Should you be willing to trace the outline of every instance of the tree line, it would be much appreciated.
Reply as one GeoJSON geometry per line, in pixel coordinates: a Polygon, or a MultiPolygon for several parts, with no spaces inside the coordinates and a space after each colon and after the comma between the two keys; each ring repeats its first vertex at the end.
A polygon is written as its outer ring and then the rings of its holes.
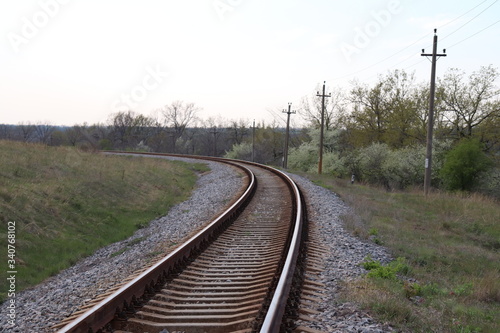
{"type": "MultiPolygon", "coordinates": [[[[263,121],[253,124],[246,120],[227,120],[219,118],[211,118],[204,120],[198,118],[200,108],[193,103],[181,101],[175,101],[156,111],[156,116],[146,116],[130,110],[111,114],[107,122],[103,124],[81,124],[68,127],[56,126],[43,123],[20,123],[16,125],[0,124],[0,139],[37,143],[41,143],[54,146],[72,146],[85,150],[121,150],[170,153],[194,155],[215,156],[223,156],[241,143],[253,141],[255,145],[254,160],[260,163],[279,165],[283,155],[284,130],[277,120],[267,124],[263,121]]],[[[301,129],[293,129],[294,142],[298,145],[301,129]]],[[[247,159],[252,159],[250,154],[247,159]]]]}
{"type": "MultiPolygon", "coordinates": [[[[328,89],[332,96],[325,99],[323,152],[324,150],[323,171],[332,175],[345,178],[354,175],[356,179],[382,185],[389,189],[422,185],[425,168],[424,164],[429,104],[429,82],[417,82],[413,74],[398,69],[379,76],[375,83],[369,84],[354,80],[349,87],[340,87],[328,89]]],[[[495,84],[500,74],[494,66],[484,66],[469,75],[458,69],[450,69],[438,80],[435,101],[434,132],[434,154],[432,182],[433,186],[453,190],[478,190],[500,197],[500,91],[495,84]]],[[[306,134],[301,137],[300,145],[292,147],[288,160],[290,168],[310,172],[317,171],[322,106],[316,92],[302,99],[299,113],[308,121],[306,134]]],[[[245,152],[245,145],[233,147],[232,157],[241,157],[236,152],[245,152]]]]}
{"type": "MultiPolygon", "coordinates": [[[[354,80],[346,87],[337,87],[326,89],[332,96],[326,99],[324,118],[325,130],[324,150],[326,167],[325,171],[340,177],[355,175],[359,179],[391,186],[403,187],[421,182],[423,171],[423,159],[422,150],[426,141],[429,101],[429,82],[417,82],[414,74],[400,69],[381,74],[374,83],[369,84],[354,80]]],[[[106,124],[84,124],[63,128],[40,123],[34,124],[0,125],[0,138],[30,142],[40,142],[51,145],[68,145],[88,149],[108,149],[134,150],[231,157],[281,166],[284,150],[285,123],[279,119],[267,124],[261,121],[254,126],[247,120],[229,120],[210,118],[202,121],[198,117],[201,109],[193,103],[176,101],[158,110],[155,117],[138,114],[131,110],[112,114],[106,124]]],[[[500,91],[496,85],[499,75],[498,69],[490,65],[481,67],[469,75],[458,69],[450,69],[438,79],[436,92],[434,126],[436,174],[434,178],[434,186],[444,183],[439,174],[447,152],[466,140],[477,142],[478,146],[497,166],[500,153],[500,91]]],[[[303,128],[292,128],[290,136],[289,167],[312,171],[317,167],[321,116],[321,100],[314,91],[311,95],[303,97],[297,112],[307,122],[303,128]]]]}

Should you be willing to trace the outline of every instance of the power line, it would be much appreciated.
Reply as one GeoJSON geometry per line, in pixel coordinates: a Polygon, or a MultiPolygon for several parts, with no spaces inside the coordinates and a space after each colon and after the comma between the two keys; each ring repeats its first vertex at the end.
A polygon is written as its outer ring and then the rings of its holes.
{"type": "MultiPolygon", "coordinates": [[[[438,28],[441,29],[446,26],[452,23],[466,15],[489,0],[484,0],[484,1],[480,3],[474,7],[458,17],[449,22],[448,22],[438,28]]],[[[495,0],[496,3],[497,0],[495,0]]]]}
{"type": "MultiPolygon", "coordinates": [[[[392,58],[401,53],[429,36],[426,34],[400,50],[376,62],[361,69],[345,75],[338,77],[334,78],[334,80],[340,80],[345,78],[350,77],[365,71],[374,67],[392,58]]],[[[449,22],[448,22],[438,28],[440,29],[458,20],[476,9],[490,0],[484,0],[477,5],[467,11],[449,22]]],[[[496,3],[499,0],[496,0],[475,16],[454,31],[449,34],[441,39],[441,41],[445,38],[453,34],[462,28],[480,15],[496,3]]],[[[414,56],[414,53],[404,60],[398,63],[399,64],[406,61],[414,56]]],[[[417,63],[410,66],[411,68],[422,61],[417,63]]],[[[392,68],[398,64],[391,66],[392,68]]],[[[494,23],[495,25],[498,21],[494,23]]],[[[468,38],[472,37],[473,35],[469,37],[468,38]]],[[[373,75],[369,77],[373,77],[373,75]]],[[[487,29],[487,28],[480,31],[487,29]]]]}
{"type": "Polygon", "coordinates": [[[452,45],[447,47],[448,49],[453,47],[463,42],[480,33],[496,24],[498,24],[500,21],[500,20],[499,20],[495,22],[486,27],[471,35],[452,45]]]}
{"type": "MultiPolygon", "coordinates": [[[[410,54],[410,55],[401,61],[389,67],[389,68],[393,68],[398,66],[403,63],[411,59],[414,59],[415,54],[410,54]]],[[[421,62],[423,61],[421,59],[420,61],[414,64],[407,67],[404,69],[412,67],[421,62]]]]}
{"type": "Polygon", "coordinates": [[[386,61],[404,51],[417,43],[428,36],[427,34],[423,36],[414,42],[408,45],[399,51],[373,64],[363,68],[355,72],[339,77],[338,77],[333,80],[337,80],[345,78],[359,73],[376,66],[377,65],[386,61]]]}
{"type": "Polygon", "coordinates": [[[487,10],[497,2],[499,0],[495,0],[494,2],[490,4],[490,5],[480,12],[475,16],[452,32],[441,39],[442,40],[452,35],[475,19],[487,10]]]}
{"type": "MultiPolygon", "coordinates": [[[[456,21],[469,13],[489,0],[485,0],[469,10],[468,11],[452,20],[452,21],[448,22],[438,28],[440,29],[456,21]]],[[[420,41],[425,38],[429,35],[426,34],[411,44],[405,47],[401,50],[388,57],[378,63],[387,60],[414,45],[420,41]]],[[[441,39],[442,40],[447,37],[454,33],[460,29],[474,19],[485,11],[498,1],[499,0],[496,0],[486,8],[470,20],[460,27],[451,33],[441,39]]],[[[395,65],[391,66],[394,67],[403,62],[413,57],[414,55],[412,54],[404,60],[395,65]]]]}

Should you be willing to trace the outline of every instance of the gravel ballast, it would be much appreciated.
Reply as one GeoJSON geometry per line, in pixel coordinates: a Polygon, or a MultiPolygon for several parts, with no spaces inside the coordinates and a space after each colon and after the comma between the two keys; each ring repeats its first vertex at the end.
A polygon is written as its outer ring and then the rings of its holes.
{"type": "MultiPolygon", "coordinates": [[[[341,216],[352,214],[349,208],[335,193],[314,184],[305,178],[295,175],[289,175],[297,183],[307,198],[308,208],[308,219],[318,229],[321,245],[329,250],[325,255],[325,269],[318,280],[326,286],[327,291],[322,298],[322,304],[318,305],[321,313],[317,315],[310,315],[318,320],[312,328],[328,332],[355,332],[370,333],[393,332],[391,327],[378,323],[367,313],[360,310],[355,304],[339,302],[338,297],[342,282],[357,279],[367,272],[360,264],[369,256],[383,263],[388,263],[392,259],[385,248],[370,242],[360,240],[345,230],[342,224],[341,216]]],[[[312,325],[303,322],[303,327],[312,325]]]]}
{"type": "MultiPolygon", "coordinates": [[[[123,277],[129,275],[151,259],[151,253],[180,242],[214,215],[220,212],[239,191],[244,182],[241,175],[230,166],[218,163],[208,162],[211,172],[201,175],[190,199],[173,207],[167,215],[153,221],[146,227],[139,230],[130,238],[103,248],[68,269],[32,288],[16,294],[16,326],[6,328],[7,303],[2,304],[0,308],[1,325],[0,332],[53,332],[50,327],[57,323],[94,297],[121,281],[123,277]]],[[[338,302],[337,297],[341,281],[358,278],[366,272],[359,264],[369,255],[374,259],[386,262],[390,260],[389,254],[380,246],[362,241],[350,235],[342,226],[340,216],[348,214],[349,209],[338,196],[330,191],[315,185],[303,177],[291,175],[301,188],[310,203],[309,216],[321,231],[323,245],[330,250],[326,257],[327,264],[321,278],[328,290],[322,298],[323,304],[318,306],[323,310],[317,317],[319,325],[315,328],[328,332],[392,332],[389,326],[378,323],[366,313],[360,310],[353,304],[338,302]]]]}

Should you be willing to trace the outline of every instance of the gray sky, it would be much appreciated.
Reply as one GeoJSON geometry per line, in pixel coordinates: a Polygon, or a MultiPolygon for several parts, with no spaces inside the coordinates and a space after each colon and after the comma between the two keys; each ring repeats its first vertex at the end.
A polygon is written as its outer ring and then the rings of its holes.
{"type": "Polygon", "coordinates": [[[303,96],[312,94],[324,80],[329,87],[346,86],[354,79],[369,83],[390,70],[401,69],[415,73],[419,81],[428,82],[430,75],[430,62],[420,55],[422,47],[431,53],[433,29],[437,27],[439,39],[438,50],[447,49],[447,57],[438,61],[438,76],[451,67],[460,68],[469,73],[487,65],[499,66],[500,6],[497,0],[433,1],[385,0],[316,0],[310,1],[288,0],[142,0],[24,0],[14,1],[0,0],[0,123],[47,122],[55,125],[104,122],[114,112],[128,109],[147,115],[176,100],[192,102],[201,107],[200,118],[219,117],[223,118],[273,121],[272,111],[279,112],[291,101],[296,108],[303,96]]]}

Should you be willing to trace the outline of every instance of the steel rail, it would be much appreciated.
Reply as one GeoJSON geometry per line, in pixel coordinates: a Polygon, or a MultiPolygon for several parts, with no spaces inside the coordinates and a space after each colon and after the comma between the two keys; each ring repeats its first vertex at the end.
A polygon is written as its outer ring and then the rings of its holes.
{"type": "Polygon", "coordinates": [[[275,168],[253,162],[234,160],[241,163],[258,166],[269,170],[281,177],[287,184],[294,195],[295,203],[295,218],[292,235],[290,240],[290,244],[282,271],[268,309],[265,316],[263,323],[260,329],[260,333],[268,333],[279,332],[283,319],[289,294],[293,280],[301,245],[302,232],[304,227],[304,217],[305,211],[302,206],[303,200],[301,192],[295,182],[287,175],[283,172],[275,168]]]}
{"type": "Polygon", "coordinates": [[[156,156],[175,157],[217,161],[229,164],[244,169],[250,179],[250,183],[242,196],[220,216],[188,241],[134,279],[119,289],[76,319],[61,329],[58,333],[67,333],[97,331],[113,319],[117,310],[125,307],[124,302],[129,305],[134,298],[140,298],[146,291],[147,286],[151,286],[160,279],[163,274],[171,269],[184,259],[188,258],[191,252],[201,243],[207,241],[210,237],[207,232],[211,235],[221,224],[230,219],[251,195],[255,189],[256,180],[252,172],[240,164],[246,164],[264,168],[274,173],[284,180],[294,197],[294,224],[289,236],[288,248],[286,252],[286,257],[275,290],[271,292],[272,296],[260,330],[264,333],[280,331],[281,326],[299,254],[304,220],[304,210],[302,204],[302,196],[295,182],[286,174],[274,168],[260,164],[246,161],[199,156],[171,154],[145,153],[117,151],[104,153],[156,156]]]}
{"type": "Polygon", "coordinates": [[[293,233],[286,259],[269,307],[260,330],[260,333],[279,332],[283,318],[293,279],[297,262],[297,258],[299,254],[304,220],[302,202],[302,196],[296,184],[289,176],[278,170],[274,169],[283,179],[285,179],[291,188],[296,198],[296,209],[295,224],[293,228],[293,233]]]}
{"type": "MultiPolygon", "coordinates": [[[[128,283],[123,286],[112,294],[71,322],[58,331],[58,333],[83,333],[94,332],[100,329],[110,322],[114,317],[118,309],[122,309],[125,304],[130,304],[134,298],[141,298],[146,292],[147,286],[152,286],[160,279],[163,274],[186,258],[203,242],[207,241],[217,228],[232,218],[251,196],[255,188],[256,183],[254,174],[247,168],[242,166],[235,165],[243,169],[250,179],[250,181],[243,195],[232,205],[226,211],[182,245],[128,283]]],[[[235,164],[228,161],[225,163],[235,164]]]]}

